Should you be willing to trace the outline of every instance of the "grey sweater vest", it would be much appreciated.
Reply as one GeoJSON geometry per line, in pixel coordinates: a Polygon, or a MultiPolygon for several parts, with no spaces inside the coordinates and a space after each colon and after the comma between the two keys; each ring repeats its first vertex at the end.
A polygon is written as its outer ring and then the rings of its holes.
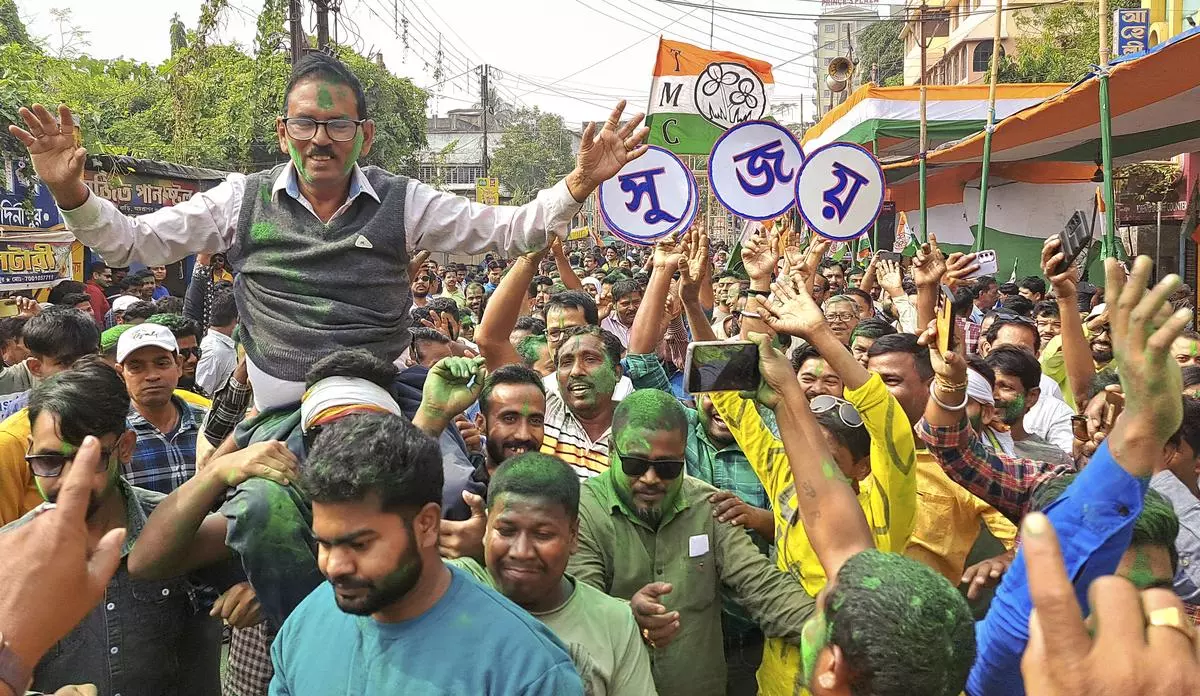
{"type": "Polygon", "coordinates": [[[279,380],[302,381],[314,362],[339,349],[362,348],[391,363],[410,345],[409,312],[411,301],[404,215],[408,179],[371,166],[363,169],[381,202],[365,194],[359,195],[348,209],[326,225],[283,190],[273,200],[270,189],[285,165],[248,176],[234,243],[227,256],[235,275],[234,290],[247,357],[260,369],[279,380]]]}

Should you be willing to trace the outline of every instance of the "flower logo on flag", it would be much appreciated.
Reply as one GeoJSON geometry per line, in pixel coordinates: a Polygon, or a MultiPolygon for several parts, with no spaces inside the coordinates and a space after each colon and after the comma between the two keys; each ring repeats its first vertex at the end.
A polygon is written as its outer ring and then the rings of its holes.
{"type": "Polygon", "coordinates": [[[764,85],[761,79],[753,70],[742,64],[729,62],[710,63],[696,81],[695,102],[701,115],[710,122],[722,128],[727,129],[747,121],[760,119],[765,115],[767,99],[764,85]]]}

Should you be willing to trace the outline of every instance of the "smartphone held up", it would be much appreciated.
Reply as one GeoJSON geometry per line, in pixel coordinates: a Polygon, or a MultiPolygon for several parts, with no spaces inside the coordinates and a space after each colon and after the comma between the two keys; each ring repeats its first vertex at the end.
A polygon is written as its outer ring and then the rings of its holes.
{"type": "Polygon", "coordinates": [[[752,391],[758,389],[761,379],[758,345],[748,341],[705,341],[689,343],[686,355],[684,375],[684,390],[690,393],[698,393],[724,391],[752,391]]]}

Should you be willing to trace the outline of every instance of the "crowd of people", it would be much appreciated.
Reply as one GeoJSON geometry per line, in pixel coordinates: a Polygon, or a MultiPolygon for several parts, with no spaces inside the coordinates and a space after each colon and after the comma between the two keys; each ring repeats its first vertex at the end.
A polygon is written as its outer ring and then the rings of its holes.
{"type": "Polygon", "coordinates": [[[337,61],[316,53],[298,63],[277,127],[286,165],[229,180],[187,202],[133,219],[86,191],[68,111],[22,110],[28,130],[15,128],[74,234],[98,253],[85,284],[60,282],[45,305],[20,299],[21,316],[0,321],[4,418],[0,428],[0,694],[225,695],[376,694],[970,696],[1194,693],[1200,680],[1196,611],[1200,593],[1200,343],[1188,294],[1173,274],[1153,284],[1150,259],[1107,260],[1103,285],[1084,283],[1051,238],[1042,249],[1041,274],[1010,284],[979,276],[974,254],[945,253],[932,235],[910,259],[876,254],[863,266],[830,257],[828,240],[803,240],[783,220],[762,226],[730,249],[697,227],[651,248],[562,242],[582,199],[644,150],[640,116],[586,127],[577,169],[527,206],[486,208],[356,162],[376,136],[360,83],[337,61]],[[687,393],[682,378],[690,342],[747,341],[755,345],[761,382],[746,391],[687,393]],[[161,263],[198,254],[184,298],[170,297],[161,263]],[[438,262],[438,251],[483,257],[480,263],[438,262]],[[938,315],[949,305],[958,319],[939,328],[938,315]]]}

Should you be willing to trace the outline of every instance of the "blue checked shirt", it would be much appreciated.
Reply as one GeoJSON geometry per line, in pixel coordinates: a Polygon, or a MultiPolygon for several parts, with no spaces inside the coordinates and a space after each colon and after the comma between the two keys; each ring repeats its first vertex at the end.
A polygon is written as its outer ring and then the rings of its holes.
{"type": "Polygon", "coordinates": [[[181,416],[173,432],[163,433],[145,419],[132,406],[127,419],[127,426],[136,433],[137,439],[134,452],[130,462],[122,466],[124,477],[131,485],[165,494],[169,494],[195,475],[196,469],[196,441],[207,410],[202,407],[190,404],[173,395],[172,401],[181,416]]]}

